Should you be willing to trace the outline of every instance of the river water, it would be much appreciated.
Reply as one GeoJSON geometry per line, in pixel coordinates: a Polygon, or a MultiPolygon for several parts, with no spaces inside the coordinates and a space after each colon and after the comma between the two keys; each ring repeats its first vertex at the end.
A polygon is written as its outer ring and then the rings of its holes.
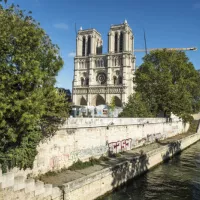
{"type": "Polygon", "coordinates": [[[133,180],[127,185],[122,187],[116,191],[102,199],[107,200],[200,200],[200,141],[187,149],[167,162],[154,168],[154,169],[144,175],[133,180]]]}

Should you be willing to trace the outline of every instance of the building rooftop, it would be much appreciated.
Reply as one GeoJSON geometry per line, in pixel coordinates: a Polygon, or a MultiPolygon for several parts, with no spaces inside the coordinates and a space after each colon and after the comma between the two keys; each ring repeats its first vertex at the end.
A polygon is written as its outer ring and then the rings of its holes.
{"type": "Polygon", "coordinates": [[[131,31],[132,33],[132,30],[128,24],[127,20],[125,20],[124,23],[118,24],[113,24],[115,25],[112,24],[110,28],[111,30],[114,29],[118,29],[123,27],[128,26],[128,27],[131,31]]]}
{"type": "Polygon", "coordinates": [[[83,30],[81,26],[80,29],[78,32],[78,34],[84,33],[87,32],[92,32],[90,33],[94,32],[98,34],[100,36],[102,35],[95,29],[94,28],[86,29],[83,30]]]}

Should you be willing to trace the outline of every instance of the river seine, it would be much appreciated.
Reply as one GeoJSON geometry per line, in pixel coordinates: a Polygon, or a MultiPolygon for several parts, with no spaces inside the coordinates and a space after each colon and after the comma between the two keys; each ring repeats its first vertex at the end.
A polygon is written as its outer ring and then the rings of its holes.
{"type": "Polygon", "coordinates": [[[116,191],[102,199],[107,200],[200,200],[200,141],[187,149],[180,154],[176,156],[169,161],[163,164],[156,167],[152,170],[138,178],[133,180],[127,185],[122,187],[116,191]]]}

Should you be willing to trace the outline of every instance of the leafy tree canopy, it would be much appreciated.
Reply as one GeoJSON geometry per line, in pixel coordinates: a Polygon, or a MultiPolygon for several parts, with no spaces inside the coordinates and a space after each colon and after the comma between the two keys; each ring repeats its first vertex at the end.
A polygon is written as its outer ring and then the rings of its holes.
{"type": "MultiPolygon", "coordinates": [[[[134,82],[136,86],[135,89],[136,93],[141,97],[141,101],[145,103],[147,107],[151,112],[153,116],[157,116],[160,113],[164,113],[167,117],[171,112],[181,117],[188,119],[188,115],[200,111],[200,76],[184,52],[177,51],[159,50],[150,52],[150,53],[143,58],[143,63],[137,70],[135,74],[134,82]]],[[[134,107],[133,109],[139,109],[134,107]]],[[[125,108],[129,106],[127,105],[125,108]]]]}
{"type": "Polygon", "coordinates": [[[63,67],[63,61],[59,55],[59,50],[57,46],[53,44],[47,34],[31,16],[13,5],[5,9],[0,4],[0,163],[4,169],[15,166],[22,168],[32,167],[33,162],[37,153],[36,147],[41,140],[54,134],[58,127],[65,119],[68,115],[68,105],[64,95],[60,94],[54,86],[58,72],[63,67]]]}
{"type": "Polygon", "coordinates": [[[125,106],[123,110],[119,115],[119,117],[151,117],[153,116],[148,107],[147,102],[143,101],[142,97],[141,97],[140,93],[135,93],[131,95],[130,94],[128,101],[128,102],[125,106]]]}
{"type": "Polygon", "coordinates": [[[8,3],[7,2],[7,0],[0,0],[0,2],[8,3]]]}
{"type": "Polygon", "coordinates": [[[71,93],[71,91],[69,89],[61,88],[56,87],[56,88],[59,92],[60,93],[64,95],[65,96],[65,100],[68,102],[72,102],[71,93]]]}
{"type": "Polygon", "coordinates": [[[114,110],[116,106],[115,97],[114,95],[112,98],[111,96],[111,101],[109,105],[109,106],[111,110],[111,111],[115,111],[114,110]]]}

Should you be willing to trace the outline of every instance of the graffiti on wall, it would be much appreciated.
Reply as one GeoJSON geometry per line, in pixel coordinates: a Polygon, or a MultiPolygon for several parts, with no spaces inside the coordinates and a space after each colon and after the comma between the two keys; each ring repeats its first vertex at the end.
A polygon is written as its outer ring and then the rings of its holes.
{"type": "Polygon", "coordinates": [[[50,162],[49,164],[50,168],[58,168],[62,167],[67,164],[70,163],[70,164],[77,161],[78,159],[87,158],[94,156],[99,156],[104,154],[108,151],[108,147],[102,145],[97,147],[84,149],[76,151],[73,151],[69,153],[59,153],[59,155],[54,156],[50,158],[50,162]]]}
{"type": "Polygon", "coordinates": [[[130,150],[132,146],[132,140],[131,138],[127,138],[129,139],[125,139],[120,141],[114,142],[112,142],[108,144],[109,149],[109,153],[111,153],[111,154],[120,152],[130,150]]]}
{"type": "Polygon", "coordinates": [[[142,145],[154,142],[157,140],[163,139],[167,136],[165,134],[157,133],[153,134],[147,134],[147,137],[146,137],[139,139],[134,140],[133,144],[134,148],[136,146],[142,146],[142,145]]]}
{"type": "Polygon", "coordinates": [[[68,153],[69,152],[68,148],[63,148],[58,146],[54,146],[52,149],[54,155],[56,155],[50,158],[50,162],[49,164],[50,168],[58,168],[71,164],[79,159],[88,159],[89,157],[96,156],[100,156],[107,153],[108,152],[112,154],[130,150],[135,147],[144,145],[145,144],[154,142],[157,139],[162,139],[166,137],[166,134],[156,133],[154,134],[147,134],[147,136],[143,138],[137,139],[128,138],[120,141],[112,142],[108,143],[104,147],[104,145],[96,147],[89,148],[75,151],[68,153]]]}
{"type": "Polygon", "coordinates": [[[163,135],[160,133],[156,133],[154,134],[147,134],[147,142],[150,143],[151,143],[159,139],[161,139],[165,137],[164,133],[163,135]]]}
{"type": "Polygon", "coordinates": [[[63,154],[61,155],[52,157],[50,160],[50,167],[52,168],[56,168],[61,167],[62,164],[67,162],[69,159],[69,154],[63,154]]]}
{"type": "Polygon", "coordinates": [[[119,141],[108,143],[109,151],[111,154],[125,151],[130,150],[135,147],[145,145],[143,144],[151,143],[159,139],[162,139],[166,137],[166,135],[164,134],[158,133],[154,133],[156,134],[147,134],[147,136],[143,138],[137,139],[133,140],[135,139],[130,138],[119,141]]]}
{"type": "Polygon", "coordinates": [[[172,125],[172,130],[174,131],[179,129],[178,125],[174,125],[173,127],[172,125]]]}

